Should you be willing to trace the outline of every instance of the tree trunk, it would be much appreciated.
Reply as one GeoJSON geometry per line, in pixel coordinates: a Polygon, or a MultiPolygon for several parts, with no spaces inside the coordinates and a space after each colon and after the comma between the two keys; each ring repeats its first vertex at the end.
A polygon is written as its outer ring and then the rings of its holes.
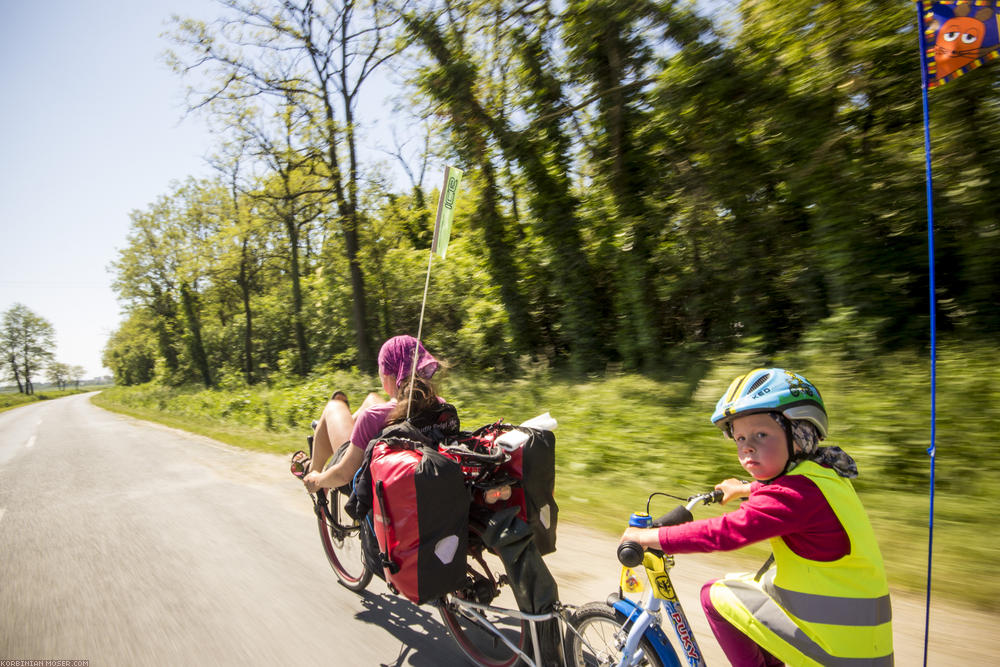
{"type": "Polygon", "coordinates": [[[500,195],[493,166],[489,160],[484,158],[480,168],[484,182],[476,217],[483,230],[489,258],[489,271],[492,278],[500,287],[500,297],[506,308],[516,347],[523,352],[534,352],[538,342],[536,331],[526,300],[519,287],[520,274],[517,270],[510,244],[506,239],[506,225],[498,206],[500,195]]]}
{"type": "Polygon", "coordinates": [[[30,395],[34,394],[34,388],[31,379],[31,370],[30,363],[28,360],[28,350],[24,348],[24,361],[23,372],[24,376],[25,394],[30,395]]]}
{"type": "Polygon", "coordinates": [[[289,237],[290,249],[290,269],[292,284],[292,292],[293,324],[295,340],[298,351],[298,374],[303,377],[307,375],[310,367],[310,354],[303,319],[303,301],[301,285],[299,250],[299,232],[294,216],[285,216],[285,226],[289,237]]]}
{"type": "Polygon", "coordinates": [[[162,292],[156,284],[152,285],[153,296],[152,309],[156,315],[155,325],[158,348],[167,370],[172,374],[178,370],[179,364],[177,352],[174,346],[173,325],[176,320],[176,307],[169,293],[162,292]]]}
{"type": "Polygon", "coordinates": [[[16,356],[14,353],[10,353],[9,357],[9,361],[15,380],[17,384],[19,393],[26,393],[21,381],[20,370],[17,364],[16,356]]]}
{"type": "Polygon", "coordinates": [[[243,341],[244,353],[244,373],[246,384],[251,385],[255,383],[252,337],[253,328],[252,313],[250,302],[251,293],[247,268],[247,241],[243,240],[243,254],[241,258],[238,284],[240,288],[245,322],[243,341]]]}
{"type": "Polygon", "coordinates": [[[211,375],[201,333],[200,319],[195,298],[187,284],[181,284],[180,292],[186,320],[188,325],[189,350],[193,360],[202,378],[203,384],[207,387],[213,386],[211,375]]]}
{"type": "Polygon", "coordinates": [[[355,329],[355,341],[357,346],[358,366],[363,371],[372,373],[377,371],[370,335],[367,326],[367,297],[364,278],[359,259],[358,221],[356,202],[357,182],[356,148],[354,144],[353,119],[349,107],[349,100],[345,99],[346,123],[348,130],[348,147],[350,159],[348,186],[346,195],[336,152],[337,142],[335,115],[328,96],[324,100],[327,125],[328,156],[335,197],[342,222],[344,237],[345,254],[348,262],[352,295],[352,318],[355,329]]]}

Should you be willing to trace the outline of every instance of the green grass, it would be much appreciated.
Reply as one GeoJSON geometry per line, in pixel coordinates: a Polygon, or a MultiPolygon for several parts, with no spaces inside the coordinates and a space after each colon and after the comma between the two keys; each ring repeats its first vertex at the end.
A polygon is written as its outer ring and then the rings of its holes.
{"type": "MultiPolygon", "coordinates": [[[[645,506],[647,494],[656,490],[682,495],[709,488],[722,478],[743,475],[732,446],[708,420],[716,401],[733,377],[756,366],[781,365],[801,371],[822,389],[831,419],[831,443],[841,446],[857,459],[861,475],[855,484],[873,521],[893,587],[919,592],[926,586],[929,467],[929,395],[927,359],[914,353],[885,354],[856,360],[843,351],[833,352],[807,340],[801,352],[766,359],[749,347],[717,359],[699,360],[694,354],[688,371],[663,380],[621,373],[579,381],[541,371],[509,381],[452,374],[442,381],[441,393],[456,405],[467,429],[502,418],[515,423],[549,410],[557,420],[557,495],[563,517],[617,534],[630,512],[645,506]]],[[[1000,586],[991,574],[998,555],[989,500],[1000,488],[1000,459],[990,448],[994,431],[1000,423],[1000,368],[994,347],[945,345],[939,349],[934,594],[987,609],[1000,611],[1000,586]]],[[[302,448],[310,425],[333,388],[345,389],[356,405],[375,382],[353,372],[280,387],[215,390],[172,389],[156,386],[108,389],[94,400],[99,405],[202,434],[243,447],[283,454],[302,448]]],[[[768,555],[766,545],[745,550],[748,568],[758,564],[768,555]]],[[[665,512],[673,501],[657,499],[651,511],[665,512]]],[[[706,508],[701,517],[722,509],[706,508]]]]}

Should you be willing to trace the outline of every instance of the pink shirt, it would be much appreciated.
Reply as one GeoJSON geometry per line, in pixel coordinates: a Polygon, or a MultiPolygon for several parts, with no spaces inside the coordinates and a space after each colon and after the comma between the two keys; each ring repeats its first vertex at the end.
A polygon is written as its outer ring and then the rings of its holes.
{"type": "Polygon", "coordinates": [[[365,451],[370,440],[376,436],[385,426],[389,415],[396,406],[397,402],[394,397],[386,403],[375,405],[361,412],[356,419],[350,438],[351,443],[365,451]]]}
{"type": "MultiPolygon", "coordinates": [[[[396,406],[398,401],[392,397],[387,403],[374,405],[360,413],[355,422],[350,439],[351,444],[365,451],[369,442],[385,428],[389,415],[396,406]]],[[[442,404],[446,402],[443,398],[437,397],[438,402],[442,404]]]]}
{"type": "Polygon", "coordinates": [[[663,551],[667,553],[700,553],[732,550],[770,538],[781,537],[792,551],[804,559],[826,562],[836,560],[850,553],[850,542],[846,532],[825,497],[813,481],[804,475],[784,475],[769,484],[753,483],[749,497],[738,509],[717,517],[699,520],[677,526],[660,527],[659,538],[663,551]]]}

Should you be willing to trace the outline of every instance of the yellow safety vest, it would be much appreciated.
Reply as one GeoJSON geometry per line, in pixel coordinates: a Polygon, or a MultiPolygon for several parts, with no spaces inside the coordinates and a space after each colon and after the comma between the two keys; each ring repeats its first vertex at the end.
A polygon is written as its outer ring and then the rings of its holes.
{"type": "Polygon", "coordinates": [[[719,613],[764,649],[787,664],[832,667],[893,666],[891,607],[884,566],[875,536],[863,507],[850,482],[833,471],[810,461],[803,461],[789,475],[801,474],[816,483],[847,533],[852,547],[849,554],[835,561],[824,562],[805,559],[792,552],[781,537],[770,539],[776,564],[757,581],[752,574],[728,575],[714,583],[710,590],[711,601],[719,613]]]}

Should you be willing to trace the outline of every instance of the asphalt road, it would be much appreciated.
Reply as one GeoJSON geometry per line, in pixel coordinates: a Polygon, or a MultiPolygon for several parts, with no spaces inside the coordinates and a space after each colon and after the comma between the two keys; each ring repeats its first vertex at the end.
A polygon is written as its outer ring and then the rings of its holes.
{"type": "MultiPolygon", "coordinates": [[[[0,412],[0,659],[89,660],[89,665],[392,665],[441,666],[466,664],[430,606],[418,607],[390,593],[377,578],[362,597],[339,587],[323,555],[310,503],[299,482],[289,475],[284,457],[243,451],[208,439],[106,412],[91,405],[86,394],[0,412]]],[[[561,600],[573,604],[602,599],[618,585],[614,539],[578,526],[560,525],[559,551],[546,557],[560,585],[561,600]]],[[[935,603],[929,665],[995,664],[1000,655],[996,616],[935,603]]],[[[701,583],[730,569],[725,556],[680,557],[673,577],[709,664],[725,664],[699,609],[697,594],[701,583]]],[[[897,665],[920,665],[923,651],[923,600],[893,596],[897,665]]]]}

